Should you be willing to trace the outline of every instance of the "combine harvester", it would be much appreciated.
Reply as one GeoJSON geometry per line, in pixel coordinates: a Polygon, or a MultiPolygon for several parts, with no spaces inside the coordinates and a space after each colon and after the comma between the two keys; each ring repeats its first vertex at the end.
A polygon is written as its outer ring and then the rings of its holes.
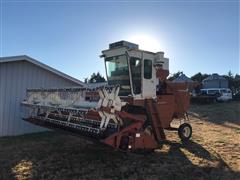
{"type": "Polygon", "coordinates": [[[166,139],[164,130],[173,130],[177,131],[182,141],[188,141],[192,134],[192,128],[188,123],[187,112],[189,105],[189,95],[186,85],[171,82],[166,79],[169,74],[169,59],[164,57],[164,52],[159,52],[155,53],[139,49],[137,44],[124,41],[109,44],[109,49],[102,51],[101,58],[104,58],[108,83],[106,86],[92,88],[88,87],[80,88],[42,89],[28,89],[26,99],[21,104],[30,108],[29,116],[23,120],[45,127],[68,131],[98,140],[117,149],[126,150],[147,149],[151,150],[157,148],[160,142],[166,139]],[[174,119],[178,119],[180,127],[176,128],[169,126],[174,119]]]}

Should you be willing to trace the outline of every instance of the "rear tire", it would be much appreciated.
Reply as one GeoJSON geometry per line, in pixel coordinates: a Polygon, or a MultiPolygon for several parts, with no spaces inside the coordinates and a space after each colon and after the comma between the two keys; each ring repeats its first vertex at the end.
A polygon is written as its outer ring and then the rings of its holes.
{"type": "Polygon", "coordinates": [[[192,129],[191,125],[187,123],[184,123],[180,125],[178,129],[178,134],[180,139],[184,142],[186,142],[191,138],[192,134],[192,129]]]}

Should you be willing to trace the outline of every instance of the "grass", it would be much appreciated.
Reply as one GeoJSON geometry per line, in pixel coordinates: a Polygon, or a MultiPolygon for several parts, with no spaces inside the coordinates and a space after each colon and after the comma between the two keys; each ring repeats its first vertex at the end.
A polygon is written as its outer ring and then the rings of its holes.
{"type": "Polygon", "coordinates": [[[50,131],[48,132],[43,132],[39,133],[27,134],[19,136],[8,137],[4,137],[0,138],[0,144],[4,146],[12,145],[14,144],[27,143],[32,142],[36,140],[41,141],[39,142],[44,141],[42,142],[48,141],[50,143],[54,143],[54,136],[58,136],[56,135],[58,134],[50,131]]]}
{"type": "Polygon", "coordinates": [[[170,132],[166,133],[169,140],[163,143],[161,148],[157,149],[154,153],[145,154],[127,153],[119,152],[100,144],[97,144],[81,138],[56,132],[45,132],[13,137],[6,137],[0,138],[0,180],[11,179],[91,179],[174,179],[240,179],[240,136],[239,132],[240,126],[240,114],[239,102],[231,102],[208,105],[194,106],[190,107],[190,119],[193,129],[193,136],[191,141],[186,144],[182,144],[179,140],[176,133],[170,132]]]}

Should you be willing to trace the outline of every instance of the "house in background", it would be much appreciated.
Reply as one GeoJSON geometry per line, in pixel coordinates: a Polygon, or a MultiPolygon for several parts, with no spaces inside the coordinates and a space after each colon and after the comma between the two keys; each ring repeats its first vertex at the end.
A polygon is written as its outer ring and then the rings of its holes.
{"type": "Polygon", "coordinates": [[[188,90],[191,91],[199,84],[198,82],[194,81],[185,75],[186,74],[181,73],[180,76],[173,80],[174,83],[186,83],[188,87],[188,90]]]}
{"type": "Polygon", "coordinates": [[[70,76],[63,73],[40,62],[30,57],[26,56],[15,56],[13,57],[1,57],[0,60],[0,136],[7,136],[18,135],[22,134],[42,131],[47,129],[36,126],[22,120],[22,118],[24,115],[24,111],[20,104],[24,99],[26,95],[26,88],[40,88],[63,87],[84,86],[84,83],[70,76]]]}
{"type": "Polygon", "coordinates": [[[219,75],[215,73],[216,74],[213,74],[203,80],[202,83],[204,89],[213,88],[228,88],[228,80],[224,78],[225,77],[219,75]]]}

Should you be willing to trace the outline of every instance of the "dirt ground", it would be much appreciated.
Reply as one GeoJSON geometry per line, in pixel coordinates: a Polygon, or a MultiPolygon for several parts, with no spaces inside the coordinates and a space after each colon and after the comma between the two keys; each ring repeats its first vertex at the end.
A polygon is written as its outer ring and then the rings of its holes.
{"type": "Polygon", "coordinates": [[[163,143],[162,148],[157,149],[154,153],[126,153],[115,151],[110,148],[103,145],[94,143],[80,138],[64,134],[53,132],[38,133],[34,134],[15,137],[8,137],[0,138],[0,180],[11,179],[91,179],[171,179],[224,179],[229,180],[236,179],[240,179],[240,102],[230,102],[228,103],[220,103],[209,105],[193,105],[190,109],[190,119],[193,129],[193,136],[191,141],[185,145],[180,142],[176,133],[172,132],[167,133],[169,141],[163,143]]]}

